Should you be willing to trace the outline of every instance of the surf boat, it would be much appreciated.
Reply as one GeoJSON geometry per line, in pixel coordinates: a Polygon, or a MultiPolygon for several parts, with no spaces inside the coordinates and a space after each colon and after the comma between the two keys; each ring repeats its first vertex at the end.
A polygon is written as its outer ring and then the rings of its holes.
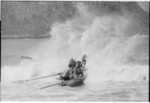
{"type": "Polygon", "coordinates": [[[61,86],[65,86],[74,87],[79,86],[84,84],[84,80],[85,80],[87,76],[83,76],[83,77],[74,78],[70,80],[64,80],[60,81],[63,82],[59,85],[61,86]]]}

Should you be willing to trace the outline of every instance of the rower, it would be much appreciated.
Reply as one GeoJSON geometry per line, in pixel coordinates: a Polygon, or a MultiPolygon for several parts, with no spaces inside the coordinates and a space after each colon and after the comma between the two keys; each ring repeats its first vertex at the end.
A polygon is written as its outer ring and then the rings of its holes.
{"type": "Polygon", "coordinates": [[[65,72],[61,75],[60,75],[63,80],[69,80],[73,78],[73,69],[74,69],[76,65],[76,62],[72,57],[69,62],[69,64],[67,70],[65,70],[65,72]]]}
{"type": "Polygon", "coordinates": [[[77,61],[77,64],[73,71],[74,71],[73,74],[74,77],[79,78],[77,77],[82,77],[83,75],[83,71],[82,67],[83,69],[82,64],[80,61],[77,61]]]}

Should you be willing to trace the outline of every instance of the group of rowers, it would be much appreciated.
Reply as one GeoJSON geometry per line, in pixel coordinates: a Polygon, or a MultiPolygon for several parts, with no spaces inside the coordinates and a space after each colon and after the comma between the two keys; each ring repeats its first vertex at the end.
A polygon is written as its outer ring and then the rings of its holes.
{"type": "Polygon", "coordinates": [[[62,80],[69,80],[75,78],[83,77],[84,75],[85,68],[87,56],[85,55],[84,54],[81,60],[82,61],[77,61],[72,58],[70,59],[69,64],[67,70],[65,70],[65,72],[61,74],[60,75],[62,80]]]}

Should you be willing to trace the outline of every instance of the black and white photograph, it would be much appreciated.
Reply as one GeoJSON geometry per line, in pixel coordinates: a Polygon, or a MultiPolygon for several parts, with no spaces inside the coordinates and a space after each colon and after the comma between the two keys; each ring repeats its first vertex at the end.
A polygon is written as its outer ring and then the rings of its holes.
{"type": "Polygon", "coordinates": [[[39,101],[72,102],[149,102],[149,1],[49,1],[51,0],[44,1],[40,0],[32,1],[2,0],[0,5],[1,9],[0,19],[1,23],[1,79],[0,83],[1,91],[1,101],[39,101]]]}

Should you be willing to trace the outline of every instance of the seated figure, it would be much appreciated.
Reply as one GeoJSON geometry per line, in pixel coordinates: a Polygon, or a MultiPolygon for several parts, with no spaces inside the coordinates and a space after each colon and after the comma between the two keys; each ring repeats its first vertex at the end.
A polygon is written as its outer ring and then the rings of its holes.
{"type": "Polygon", "coordinates": [[[65,70],[65,71],[61,76],[62,79],[65,80],[69,80],[73,78],[73,70],[76,65],[76,62],[72,57],[69,62],[69,64],[67,70],[65,70]]]}
{"type": "Polygon", "coordinates": [[[74,71],[73,74],[74,77],[79,78],[77,77],[82,77],[83,75],[83,70],[82,63],[79,61],[77,61],[77,64],[73,71],[74,71]]]}

